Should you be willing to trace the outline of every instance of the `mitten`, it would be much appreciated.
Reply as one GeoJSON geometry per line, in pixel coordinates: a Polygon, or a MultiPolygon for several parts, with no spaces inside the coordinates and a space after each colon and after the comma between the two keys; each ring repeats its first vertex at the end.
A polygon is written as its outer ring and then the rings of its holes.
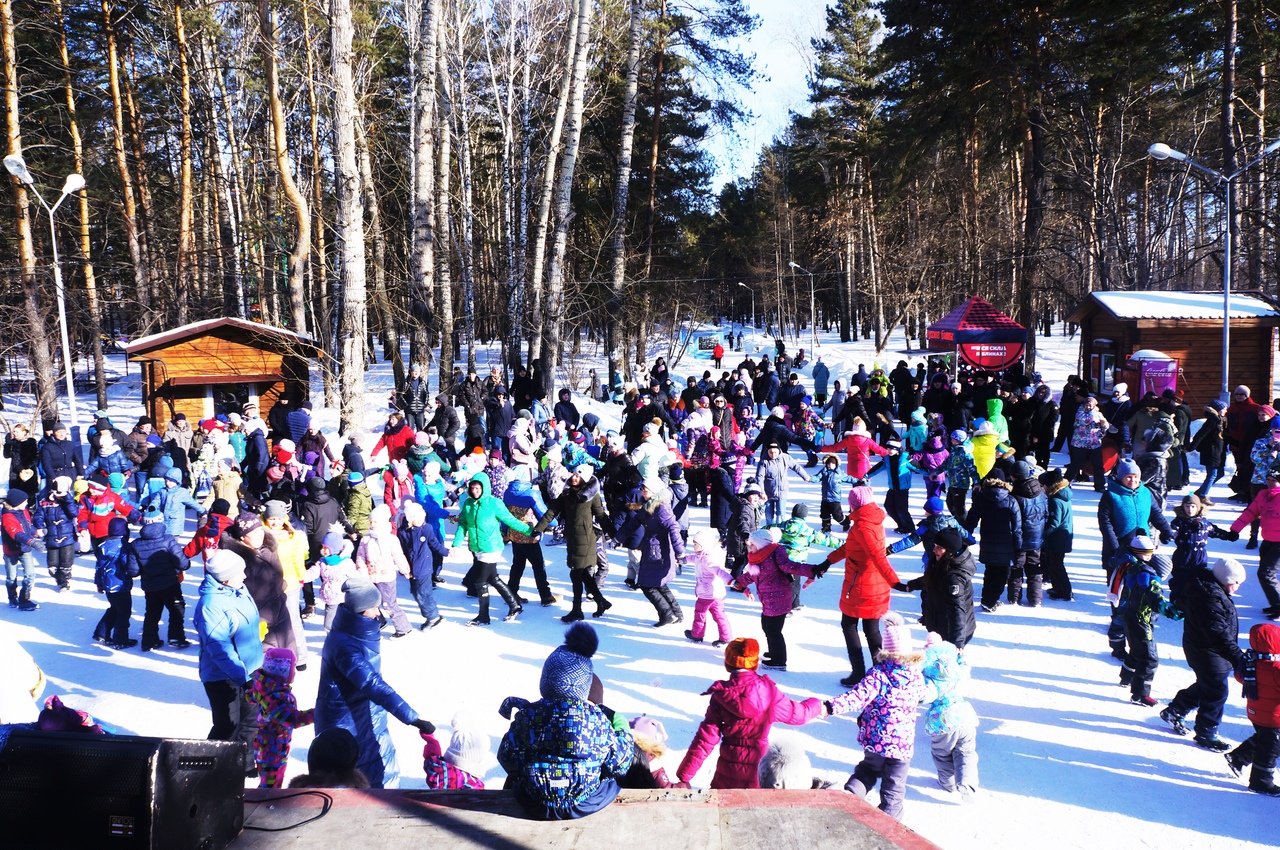
{"type": "Polygon", "coordinates": [[[911,590],[907,584],[903,582],[899,582],[893,585],[893,589],[902,592],[911,592],[911,590]]]}

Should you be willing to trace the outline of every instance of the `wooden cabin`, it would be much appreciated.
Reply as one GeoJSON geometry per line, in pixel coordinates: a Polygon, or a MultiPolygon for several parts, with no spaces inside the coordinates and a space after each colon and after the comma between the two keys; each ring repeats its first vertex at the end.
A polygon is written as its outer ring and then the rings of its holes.
{"type": "Polygon", "coordinates": [[[323,355],[310,337],[288,330],[235,318],[205,320],[134,340],[124,347],[130,362],[141,364],[143,379],[143,407],[161,430],[175,413],[183,413],[192,424],[219,414],[239,412],[248,401],[256,403],[263,420],[282,394],[306,395],[309,391],[309,360],[323,355]]]}
{"type": "MultiPolygon", "coordinates": [[[[1130,355],[1141,349],[1156,350],[1179,362],[1178,385],[1192,405],[1202,405],[1219,397],[1222,377],[1223,293],[1219,292],[1163,291],[1131,292],[1092,292],[1066,319],[1080,326],[1080,374],[1095,392],[1108,393],[1130,355]]],[[[1247,384],[1258,399],[1272,399],[1275,380],[1277,329],[1280,324],[1280,311],[1254,294],[1231,294],[1229,385],[1247,384]]]]}

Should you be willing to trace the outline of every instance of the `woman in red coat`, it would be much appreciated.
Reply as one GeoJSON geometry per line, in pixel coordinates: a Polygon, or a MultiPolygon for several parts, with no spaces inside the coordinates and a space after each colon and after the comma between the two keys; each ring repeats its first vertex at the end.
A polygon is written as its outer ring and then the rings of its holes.
{"type": "Polygon", "coordinates": [[[885,555],[886,545],[883,524],[887,514],[874,500],[872,489],[864,485],[851,488],[848,497],[852,526],[844,545],[830,553],[825,561],[829,565],[845,560],[845,575],[840,602],[842,629],[852,670],[850,676],[841,680],[841,685],[852,688],[867,672],[857,629],[860,620],[873,663],[882,646],[879,621],[888,612],[891,589],[901,582],[885,555]]]}

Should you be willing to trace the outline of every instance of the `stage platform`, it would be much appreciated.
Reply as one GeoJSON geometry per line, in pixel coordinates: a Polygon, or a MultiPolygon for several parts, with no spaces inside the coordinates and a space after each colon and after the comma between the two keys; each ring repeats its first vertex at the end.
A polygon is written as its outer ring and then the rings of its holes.
{"type": "MultiPolygon", "coordinates": [[[[936,850],[936,846],[846,791],[695,791],[675,789],[652,791],[624,790],[617,801],[601,812],[576,821],[544,822],[527,819],[511,796],[501,791],[432,792],[409,790],[366,791],[327,789],[334,803],[325,817],[292,830],[274,832],[247,830],[230,847],[240,850],[255,848],[288,848],[324,850],[341,847],[452,848],[489,848],[493,850],[531,850],[535,848],[594,848],[660,850],[816,850],[827,847],[842,850],[936,850]]],[[[291,797],[299,791],[246,791],[246,827],[283,828],[319,814],[324,800],[315,796],[291,797]]]]}

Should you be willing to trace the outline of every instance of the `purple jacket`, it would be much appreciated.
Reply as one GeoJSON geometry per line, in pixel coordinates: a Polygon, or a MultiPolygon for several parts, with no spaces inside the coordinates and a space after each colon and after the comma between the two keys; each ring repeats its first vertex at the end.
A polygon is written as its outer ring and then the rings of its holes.
{"type": "Polygon", "coordinates": [[[635,512],[634,520],[643,525],[643,538],[640,549],[642,553],[637,572],[637,584],[642,587],[663,587],[675,575],[676,559],[684,557],[684,546],[678,523],[669,505],[665,501],[651,500],[642,509],[635,512]]]}
{"type": "Polygon", "coordinates": [[[832,715],[859,712],[858,742],[866,749],[888,758],[910,760],[914,747],[917,709],[925,694],[925,686],[920,666],[902,664],[892,659],[878,664],[852,689],[831,701],[832,715]]]}
{"type": "Polygon", "coordinates": [[[803,725],[821,714],[822,702],[815,697],[799,702],[786,697],[769,677],[759,675],[753,670],[738,670],[731,673],[729,680],[716,682],[703,694],[711,697],[707,712],[677,772],[678,779],[687,782],[692,779],[715,746],[720,742],[720,754],[711,784],[711,788],[759,788],[758,765],[768,747],[769,729],[774,722],[803,725]]]}
{"type": "Polygon", "coordinates": [[[765,616],[781,616],[791,611],[792,599],[790,576],[813,577],[812,565],[792,562],[787,555],[785,548],[776,544],[772,544],[748,555],[748,563],[739,578],[739,584],[745,587],[753,583],[757,584],[757,591],[765,616]]]}

